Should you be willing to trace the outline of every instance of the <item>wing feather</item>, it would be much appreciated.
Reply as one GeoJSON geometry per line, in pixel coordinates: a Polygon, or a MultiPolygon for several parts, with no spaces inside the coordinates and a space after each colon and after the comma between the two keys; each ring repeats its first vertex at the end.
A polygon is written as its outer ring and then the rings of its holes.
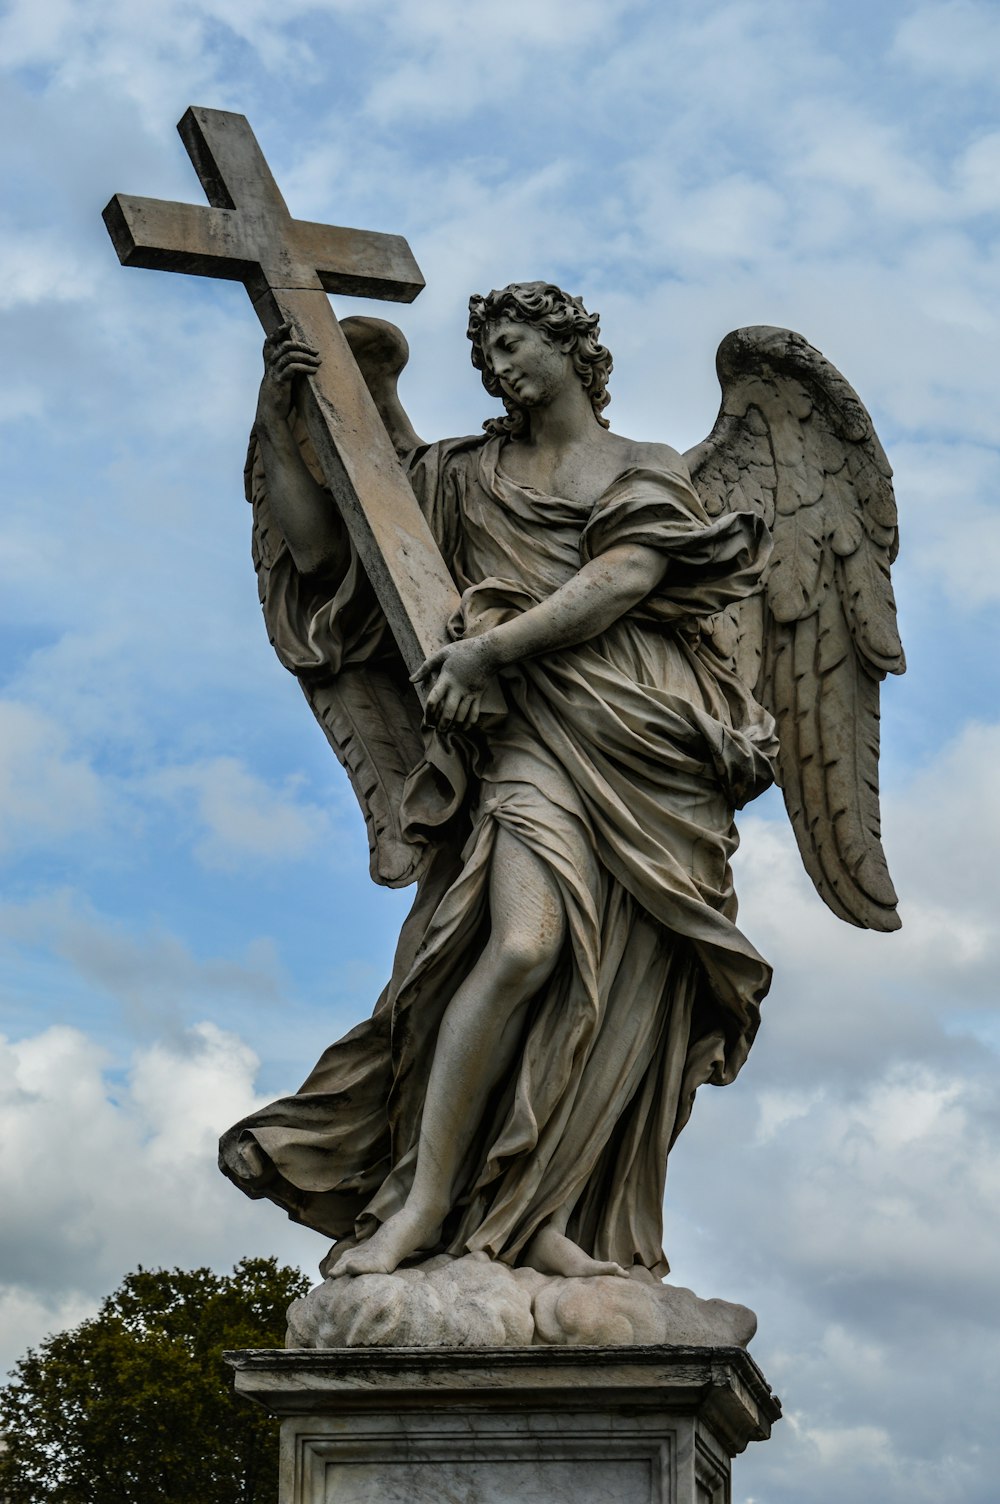
{"type": "Polygon", "coordinates": [[[750,601],[731,608],[720,628],[729,660],[775,717],[779,738],[778,777],[805,867],[830,909],[853,924],[883,930],[897,929],[896,898],[881,843],[879,800],[879,684],[884,675],[905,670],[889,571],[899,543],[890,467],[863,404],[840,373],[797,333],[756,326],[733,332],[721,344],[717,364],[724,398],[712,435],[688,455],[693,480],[710,514],[749,508],[765,519],[773,532],[773,554],[753,615],[750,601]]]}
{"type": "MultiPolygon", "coordinates": [[[[346,770],[366,821],[372,879],[385,886],[400,887],[418,880],[429,854],[427,846],[417,847],[403,839],[399,814],[405,780],[423,757],[420,705],[389,633],[375,657],[334,674],[316,670],[297,673],[300,686],[333,751],[346,770]]],[[[399,451],[418,441],[395,395],[395,382],[407,354],[402,333],[380,320],[344,320],[353,351],[399,451]]],[[[251,438],[245,473],[246,496],[253,509],[251,546],[261,604],[270,631],[275,615],[273,571],[286,546],[272,515],[263,463],[256,440],[251,438]]],[[[324,480],[302,419],[296,416],[292,426],[305,464],[319,484],[324,480]]],[[[345,568],[351,549],[345,538],[345,568]]],[[[284,663],[278,643],[271,639],[284,663]]]]}
{"type": "Polygon", "coordinates": [[[409,700],[413,698],[412,686],[383,669],[366,666],[343,670],[336,678],[318,684],[302,683],[306,697],[335,754],[347,772],[366,820],[372,879],[387,887],[406,886],[418,878],[428,849],[415,847],[403,837],[399,815],[402,790],[407,777],[424,754],[418,725],[410,715],[409,700]]]}
{"type": "Polygon", "coordinates": [[[805,617],[814,609],[821,584],[821,573],[824,560],[824,519],[820,510],[812,504],[804,504],[796,511],[786,510],[780,523],[776,520],[775,532],[780,532],[783,547],[773,553],[767,577],[766,598],[771,612],[777,621],[790,622],[805,617]]]}
{"type": "Polygon", "coordinates": [[[398,379],[409,358],[409,347],[400,329],[388,321],[368,316],[354,316],[341,321],[341,327],[397,453],[402,458],[423,444],[402,405],[398,393],[398,379]]]}

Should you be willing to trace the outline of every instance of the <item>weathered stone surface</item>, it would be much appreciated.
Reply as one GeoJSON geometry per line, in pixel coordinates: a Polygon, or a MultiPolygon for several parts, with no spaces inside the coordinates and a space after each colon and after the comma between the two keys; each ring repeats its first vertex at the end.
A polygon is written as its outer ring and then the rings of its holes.
{"type": "Polygon", "coordinates": [[[409,1350],[247,1352],[226,1355],[235,1370],[237,1391],[283,1418],[280,1504],[560,1504],[720,1504],[729,1497],[731,1459],[753,1440],[765,1440],[781,1408],[751,1358],[740,1349],[636,1348],[409,1350]]]}
{"type": "Polygon", "coordinates": [[[604,1276],[581,1278],[547,1276],[529,1268],[512,1269],[481,1254],[454,1259],[440,1257],[387,1274],[367,1274],[348,1279],[329,1278],[289,1309],[288,1348],[400,1347],[484,1347],[632,1345],[674,1344],[730,1347],[747,1345],[756,1330],[756,1317],[745,1307],[719,1300],[700,1300],[691,1290],[641,1279],[604,1276]]]}
{"type": "Polygon", "coordinates": [[[746,1346],[754,1335],[757,1323],[755,1314],[745,1306],[718,1299],[703,1300],[685,1287],[608,1277],[581,1279],[544,1277],[533,1304],[537,1341],[550,1344],[583,1345],[671,1344],[690,1345],[746,1346]]]}
{"type": "Polygon", "coordinates": [[[287,324],[322,355],[322,363],[299,384],[311,443],[411,672],[447,639],[446,623],[458,604],[457,590],[404,475],[385,428],[331,308],[327,291],[411,302],[425,283],[403,237],[300,221],[291,216],[248,123],[240,114],[192,107],[178,127],[210,201],[211,208],[115,194],[103,214],[113,244],[123,264],[243,281],[268,335],[287,324]]]}
{"type": "Polygon", "coordinates": [[[728,1085],[750,1052],[771,970],[737,926],[732,886],[733,814],[778,779],[808,873],[832,911],[855,924],[888,931],[900,922],[879,835],[878,680],[904,668],[888,574],[897,542],[891,472],[865,409],[839,372],[796,333],[762,326],[735,331],[717,352],[723,404],[711,435],[688,453],[614,433],[604,417],[612,362],[593,312],[553,284],[526,281],[469,301],[471,361],[502,408],[477,435],[423,444],[395,390],[407,343],[388,324],[359,321],[342,331],[327,302],[328,288],[412,299],[420,274],[400,238],[306,224],[292,219],[243,116],[193,109],[181,129],[211,208],[115,199],[106,222],[125,262],[243,279],[268,335],[247,475],[258,583],[269,635],[350,775],[370,828],[373,876],[390,885],[419,884],[388,982],[372,1017],[327,1049],[300,1090],[241,1121],[222,1139],[220,1166],[248,1196],[269,1198],[338,1245],[327,1286],[295,1317],[308,1341],[363,1343],[634,1343],[746,1330],[745,1318],[654,1283],[669,1268],[661,1241],[665,1165],[702,1084],[728,1085]]]}
{"type": "MultiPolygon", "coordinates": [[[[416,676],[427,692],[420,720],[415,700],[376,686],[384,637],[344,560],[295,417],[291,381],[326,365],[328,355],[287,335],[266,349],[251,472],[259,580],[272,643],[302,685],[353,781],[369,820],[374,870],[391,882],[421,869],[421,888],[376,1015],[326,1051],[302,1090],[238,1124],[223,1140],[221,1166],[247,1194],[267,1196],[339,1243],[335,1279],[381,1276],[416,1259],[477,1251],[567,1279],[667,1270],[662,1247],[663,1168],[702,1084],[730,1082],[750,1050],[770,969],[735,925],[731,894],[732,813],[771,783],[776,766],[804,858],[822,895],[843,918],[882,929],[897,923],[877,822],[877,678],[902,666],[887,571],[895,540],[892,489],[883,453],[856,396],[823,357],[790,331],[745,329],[722,345],[723,410],[709,439],[688,455],[611,433],[602,418],[611,359],[581,301],[546,283],[523,283],[469,301],[473,364],[506,410],[488,436],[416,444],[398,402],[385,328],[353,331],[358,358],[450,568],[465,587],[452,638],[416,676]],[[484,725],[482,694],[506,681],[511,713],[484,725]],[[345,634],[359,667],[336,670],[345,634]]],[[[632,1294],[594,1309],[584,1285],[533,1302],[536,1337],[599,1331],[607,1342],[658,1329],[662,1309],[632,1294]]],[[[379,1284],[383,1328],[422,1326],[413,1295],[379,1284]]],[[[435,1314],[430,1326],[459,1342],[466,1323],[435,1314]]],[[[352,1333],[365,1301],[345,1295],[352,1333]]]]}

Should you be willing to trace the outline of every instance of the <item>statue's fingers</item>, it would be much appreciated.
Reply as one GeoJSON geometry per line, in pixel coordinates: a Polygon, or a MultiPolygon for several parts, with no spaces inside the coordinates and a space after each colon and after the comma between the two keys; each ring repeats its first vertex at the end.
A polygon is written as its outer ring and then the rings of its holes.
{"type": "Polygon", "coordinates": [[[266,336],[264,343],[264,347],[265,351],[272,349],[291,333],[292,329],[290,322],[285,322],[274,328],[276,329],[266,336]]]}
{"type": "Polygon", "coordinates": [[[290,361],[284,363],[276,370],[275,374],[278,380],[285,383],[297,376],[315,374],[318,368],[318,362],[290,361]]]}
{"type": "Polygon", "coordinates": [[[277,364],[291,360],[303,360],[312,362],[316,364],[320,364],[320,355],[308,347],[286,346],[280,349],[274,359],[277,364]]]}
{"type": "Polygon", "coordinates": [[[321,363],[321,357],[308,346],[291,345],[282,347],[274,357],[274,364],[278,367],[291,361],[307,362],[317,366],[321,363]]]}
{"type": "Polygon", "coordinates": [[[482,692],[470,696],[468,700],[468,707],[465,713],[464,721],[466,725],[471,727],[478,723],[481,712],[481,708],[482,692]]]}
{"type": "Polygon", "coordinates": [[[431,689],[425,702],[424,709],[425,717],[431,724],[435,724],[439,717],[442,699],[442,687],[438,684],[431,689]]]}
{"type": "Polygon", "coordinates": [[[445,691],[438,720],[439,730],[450,730],[455,720],[461,701],[460,692],[450,685],[445,691]]]}
{"type": "Polygon", "coordinates": [[[447,649],[439,649],[430,655],[426,659],[410,677],[410,682],[415,684],[421,682],[438,670],[446,655],[447,649]]]}
{"type": "Polygon", "coordinates": [[[290,356],[296,356],[308,358],[319,361],[321,357],[315,347],[301,341],[291,339],[282,343],[278,348],[277,358],[281,359],[290,356]]]}
{"type": "Polygon", "coordinates": [[[454,716],[454,724],[460,727],[467,725],[469,722],[470,711],[473,703],[473,697],[468,695],[464,695],[459,699],[454,716]]]}
{"type": "Polygon", "coordinates": [[[293,382],[298,376],[315,374],[315,368],[301,368],[295,365],[290,365],[282,368],[280,372],[276,372],[274,378],[279,385],[286,389],[290,387],[293,382]]]}

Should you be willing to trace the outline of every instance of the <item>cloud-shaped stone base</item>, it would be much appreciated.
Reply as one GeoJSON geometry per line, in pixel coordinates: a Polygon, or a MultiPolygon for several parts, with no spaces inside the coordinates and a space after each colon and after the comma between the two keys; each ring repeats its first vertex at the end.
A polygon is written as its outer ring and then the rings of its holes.
{"type": "Polygon", "coordinates": [[[328,1279],[290,1307],[286,1346],[299,1348],[376,1347],[512,1347],[535,1345],[651,1345],[747,1346],[756,1329],[756,1317],[748,1308],[720,1300],[702,1300],[687,1289],[640,1278],[601,1276],[578,1278],[547,1276],[526,1268],[512,1269],[480,1253],[454,1259],[443,1256],[390,1273],[328,1279]]]}

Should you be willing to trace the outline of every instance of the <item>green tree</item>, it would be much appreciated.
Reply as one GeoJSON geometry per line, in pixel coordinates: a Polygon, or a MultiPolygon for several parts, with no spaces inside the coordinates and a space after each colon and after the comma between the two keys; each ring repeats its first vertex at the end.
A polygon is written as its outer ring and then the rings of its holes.
{"type": "Polygon", "coordinates": [[[277,1421],[233,1395],[230,1371],[220,1355],[227,1349],[280,1346],[284,1338],[286,1306],[309,1288],[305,1275],[272,1259],[243,1259],[227,1277],[208,1270],[135,1270],[103,1303],[97,1316],[72,1330],[51,1336],[17,1363],[8,1386],[0,1390],[0,1428],[8,1447],[0,1455],[0,1499],[5,1504],[275,1504],[277,1497],[277,1421]]]}

